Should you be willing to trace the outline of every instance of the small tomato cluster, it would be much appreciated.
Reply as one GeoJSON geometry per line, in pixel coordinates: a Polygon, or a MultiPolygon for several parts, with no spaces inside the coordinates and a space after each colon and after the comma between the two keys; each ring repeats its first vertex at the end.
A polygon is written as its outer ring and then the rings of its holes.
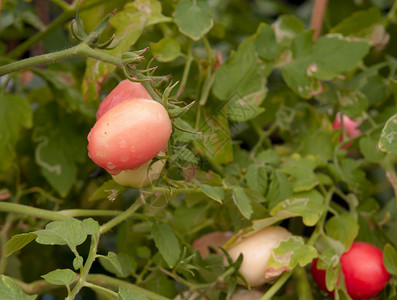
{"type": "Polygon", "coordinates": [[[167,110],[159,103],[153,100],[145,89],[140,83],[124,80],[117,85],[101,103],[97,112],[97,120],[88,136],[88,155],[96,164],[105,169],[112,175],[114,180],[120,184],[137,188],[145,186],[158,178],[165,163],[164,159],[152,162],[155,156],[164,157],[172,130],[172,125],[167,110]]]}

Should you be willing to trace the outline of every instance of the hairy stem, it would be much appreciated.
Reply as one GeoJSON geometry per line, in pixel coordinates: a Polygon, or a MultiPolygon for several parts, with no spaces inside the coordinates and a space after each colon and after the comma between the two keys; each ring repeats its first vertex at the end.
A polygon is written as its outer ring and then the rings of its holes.
{"type": "Polygon", "coordinates": [[[130,217],[143,203],[143,201],[140,201],[138,200],[134,203],[125,211],[108,222],[104,224],[100,227],[100,233],[104,233],[108,231],[114,227],[130,217]]]}
{"type": "Polygon", "coordinates": [[[42,209],[15,203],[4,202],[0,202],[0,212],[4,212],[20,214],[26,215],[39,218],[44,219],[55,221],[60,220],[68,220],[72,218],[72,217],[65,215],[59,213],[59,212],[42,209]]]}
{"type": "Polygon", "coordinates": [[[41,55],[25,59],[0,67],[0,76],[13,72],[29,68],[36,65],[43,64],[49,64],[58,61],[74,57],[82,56],[94,58],[102,61],[110,63],[118,67],[122,68],[122,60],[118,58],[101,51],[90,48],[86,43],[82,43],[78,45],[68,49],[46,54],[41,55]]]}

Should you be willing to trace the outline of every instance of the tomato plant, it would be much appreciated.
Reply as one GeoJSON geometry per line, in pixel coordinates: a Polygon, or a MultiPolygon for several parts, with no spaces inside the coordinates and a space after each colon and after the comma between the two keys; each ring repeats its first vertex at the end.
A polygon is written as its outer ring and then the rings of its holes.
{"type": "Polygon", "coordinates": [[[324,287],[337,299],[351,299],[357,296],[342,275],[349,277],[342,266],[352,245],[364,242],[382,251],[382,261],[391,279],[375,276],[371,283],[381,282],[371,296],[378,300],[394,299],[397,295],[397,170],[397,59],[397,2],[390,0],[335,0],[331,1],[303,0],[225,0],[221,1],[191,0],[51,0],[33,1],[1,0],[0,17],[0,272],[0,299],[148,299],[157,300],[193,298],[220,300],[256,297],[264,300],[327,299],[324,287]],[[321,291],[310,274],[314,261],[325,275],[321,291]]]}

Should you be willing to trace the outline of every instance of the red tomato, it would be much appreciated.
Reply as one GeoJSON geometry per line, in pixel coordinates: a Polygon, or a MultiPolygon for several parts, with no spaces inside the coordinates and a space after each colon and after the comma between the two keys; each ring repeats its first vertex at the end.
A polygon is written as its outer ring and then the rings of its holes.
{"type": "MultiPolygon", "coordinates": [[[[345,282],[347,292],[352,299],[359,300],[368,299],[374,297],[384,289],[391,275],[386,270],[383,263],[383,251],[373,245],[363,242],[354,242],[351,248],[341,256],[340,261],[341,267],[345,282]]],[[[311,269],[314,281],[318,284],[320,288],[331,294],[326,288],[325,283],[325,271],[316,268],[317,260],[314,260],[311,269]]]]}
{"type": "Polygon", "coordinates": [[[144,99],[153,99],[146,90],[141,83],[131,81],[126,79],[120,82],[108,95],[100,104],[96,114],[97,120],[107,111],[119,103],[127,99],[139,98],[144,99]]]}
{"type": "Polygon", "coordinates": [[[98,119],[88,135],[88,155],[96,164],[106,169],[110,174],[115,175],[119,173],[123,170],[130,170],[135,169],[152,159],[161,151],[167,147],[168,140],[172,131],[172,125],[168,114],[165,108],[159,103],[153,100],[141,99],[129,99],[121,102],[104,113],[100,119],[98,119]]]}
{"type": "Polygon", "coordinates": [[[317,266],[318,258],[314,259],[311,265],[311,272],[313,279],[317,284],[320,288],[322,290],[326,292],[331,296],[333,297],[334,293],[333,291],[329,291],[326,286],[326,270],[318,269],[317,266]]]}

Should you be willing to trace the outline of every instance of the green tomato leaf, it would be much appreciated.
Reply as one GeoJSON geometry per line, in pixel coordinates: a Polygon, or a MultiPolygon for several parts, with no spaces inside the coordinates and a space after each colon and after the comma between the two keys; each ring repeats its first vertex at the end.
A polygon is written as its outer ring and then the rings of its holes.
{"type": "Polygon", "coordinates": [[[292,154],[288,160],[281,165],[281,170],[290,175],[290,181],[293,187],[293,192],[298,192],[309,191],[319,184],[318,178],[314,172],[314,170],[318,165],[319,163],[316,157],[310,155],[304,158],[297,154],[292,154]]]}
{"type": "Polygon", "coordinates": [[[270,212],[271,216],[277,217],[281,220],[295,216],[301,216],[305,225],[309,226],[313,226],[317,223],[319,219],[326,209],[325,205],[323,204],[324,200],[323,196],[316,190],[294,194],[294,196],[290,199],[285,200],[276,205],[270,212]]]}
{"type": "Polygon", "coordinates": [[[299,34],[304,31],[305,26],[301,20],[296,17],[292,15],[281,15],[274,23],[272,26],[274,29],[278,43],[284,46],[288,46],[291,40],[292,40],[299,34]]]}
{"type": "Polygon", "coordinates": [[[201,184],[200,186],[202,191],[205,195],[218,202],[221,203],[224,198],[224,191],[222,187],[213,186],[205,184],[201,184]]]}
{"type": "Polygon", "coordinates": [[[137,263],[135,259],[132,255],[129,254],[124,252],[120,252],[114,260],[111,256],[109,260],[109,253],[107,257],[99,256],[99,261],[103,268],[107,271],[111,273],[116,275],[118,277],[125,278],[134,273],[137,267],[137,263]]]}
{"type": "Polygon", "coordinates": [[[212,90],[216,97],[223,101],[227,101],[228,111],[228,115],[231,120],[240,122],[249,120],[257,116],[264,109],[259,107],[267,94],[266,81],[271,68],[265,64],[261,63],[256,52],[255,41],[255,35],[242,42],[236,52],[232,53],[228,59],[220,68],[216,69],[214,82],[212,90]]]}
{"type": "Polygon", "coordinates": [[[384,157],[384,153],[380,151],[379,147],[378,146],[378,140],[376,137],[372,136],[363,136],[359,141],[359,145],[360,151],[363,155],[365,159],[369,162],[375,163],[379,163],[383,158],[384,157]]]}
{"type": "Polygon", "coordinates": [[[325,226],[325,230],[328,236],[343,243],[346,249],[349,249],[359,232],[359,227],[357,223],[354,219],[350,214],[344,213],[345,214],[337,215],[332,217],[326,222],[325,226]]]}
{"type": "Polygon", "coordinates": [[[72,220],[55,221],[47,224],[44,230],[39,230],[32,232],[37,235],[36,242],[46,245],[68,245],[72,249],[74,249],[85,241],[87,237],[87,233],[81,221],[70,219],[72,220]]]}
{"type": "Polygon", "coordinates": [[[156,59],[161,62],[169,62],[174,60],[180,56],[181,54],[181,48],[179,44],[175,39],[166,37],[161,40],[157,43],[150,43],[150,48],[154,56],[157,56],[156,59]]]}
{"type": "Polygon", "coordinates": [[[280,51],[280,48],[277,42],[275,33],[273,28],[267,24],[261,23],[258,28],[257,33],[257,37],[255,42],[256,50],[260,58],[266,60],[271,60],[275,59],[280,51]]]}
{"type": "Polygon", "coordinates": [[[7,171],[11,165],[15,156],[15,152],[14,148],[16,143],[19,138],[21,130],[24,128],[30,128],[32,125],[32,113],[28,100],[18,95],[2,94],[0,98],[0,174],[1,175],[7,171]]]}
{"type": "Polygon", "coordinates": [[[4,275],[1,275],[0,280],[0,299],[5,300],[35,300],[37,297],[37,295],[29,295],[25,294],[21,287],[15,283],[12,279],[4,275]]]}
{"type": "Polygon", "coordinates": [[[384,248],[383,256],[383,260],[385,267],[388,272],[394,276],[397,276],[397,251],[392,245],[388,244],[386,244],[384,248]]]}
{"type": "Polygon", "coordinates": [[[177,263],[180,257],[181,253],[181,249],[180,249],[178,240],[171,226],[167,224],[163,223],[155,222],[152,227],[152,233],[155,244],[159,251],[162,256],[169,266],[172,267],[177,263]]]}
{"type": "Polygon", "coordinates": [[[201,134],[194,135],[194,141],[199,151],[207,157],[211,158],[211,160],[217,163],[230,163],[233,159],[233,152],[231,139],[228,120],[225,106],[221,106],[214,111],[214,108],[203,108],[204,116],[198,130],[201,134]]]}
{"type": "Polygon", "coordinates": [[[83,266],[84,259],[82,258],[84,257],[78,256],[74,258],[73,261],[73,267],[76,271],[77,270],[83,266]]]}
{"type": "Polygon", "coordinates": [[[72,284],[77,278],[77,274],[71,270],[69,269],[58,269],[41,276],[43,278],[48,282],[55,285],[63,285],[68,286],[72,284]]]}
{"type": "Polygon", "coordinates": [[[117,300],[149,300],[151,299],[142,292],[138,290],[123,286],[120,286],[119,289],[117,297],[117,300]]]}
{"type": "Polygon", "coordinates": [[[348,17],[344,19],[329,31],[332,33],[340,33],[346,36],[359,34],[360,32],[367,31],[369,27],[371,27],[380,22],[382,17],[379,8],[375,7],[365,10],[358,11],[352,14],[348,17]]]}
{"type": "Polygon", "coordinates": [[[121,265],[116,253],[109,251],[107,256],[101,256],[99,259],[101,260],[101,264],[104,265],[110,263],[117,273],[115,274],[123,274],[122,266],[121,265]]]}
{"type": "Polygon", "coordinates": [[[246,194],[242,188],[238,187],[234,189],[233,196],[233,200],[235,204],[245,218],[248,219],[250,218],[253,212],[253,209],[251,204],[251,200],[246,194]]]}
{"type": "Polygon", "coordinates": [[[18,234],[13,236],[6,244],[5,247],[5,253],[6,257],[23,248],[37,237],[37,235],[33,233],[21,233],[23,234],[18,234]]]}
{"type": "Polygon", "coordinates": [[[317,80],[329,80],[355,68],[368,52],[370,48],[370,43],[363,41],[354,41],[338,36],[333,35],[323,36],[313,42],[311,30],[297,36],[293,42],[292,46],[293,60],[282,67],[282,74],[284,79],[287,84],[295,93],[304,98],[310,98],[321,90],[320,82],[317,80]]]}
{"type": "Polygon", "coordinates": [[[256,165],[254,164],[250,164],[247,169],[246,173],[245,174],[245,179],[247,183],[248,187],[259,192],[264,195],[265,194],[267,190],[267,186],[268,176],[267,171],[265,167],[256,165]]]}
{"type": "Polygon", "coordinates": [[[379,142],[379,149],[384,152],[388,153],[397,154],[397,114],[395,114],[387,121],[381,133],[381,134],[379,142]]]}
{"type": "Polygon", "coordinates": [[[175,8],[174,15],[174,19],[180,31],[187,36],[194,40],[198,40],[206,34],[212,27],[214,22],[213,21],[212,12],[210,7],[207,1],[203,0],[179,0],[175,8]]]}
{"type": "Polygon", "coordinates": [[[82,220],[82,225],[84,228],[85,232],[89,235],[96,235],[100,230],[100,226],[98,222],[91,218],[87,218],[87,219],[82,220]]]}
{"type": "Polygon", "coordinates": [[[270,181],[266,198],[269,204],[269,209],[271,209],[284,200],[292,197],[293,193],[293,188],[286,174],[280,172],[273,169],[270,174],[270,181]]]}
{"type": "Polygon", "coordinates": [[[66,196],[71,189],[77,178],[77,164],[82,163],[87,159],[87,139],[81,133],[83,129],[72,119],[72,115],[66,114],[57,121],[58,107],[53,103],[49,103],[48,105],[41,107],[36,116],[36,126],[33,133],[33,140],[37,143],[35,151],[35,156],[36,162],[40,167],[42,174],[56,191],[62,196],[66,196]]]}
{"type": "Polygon", "coordinates": [[[298,236],[293,236],[288,239],[280,242],[279,246],[272,250],[272,254],[270,258],[268,263],[268,267],[266,273],[267,276],[279,275],[280,270],[290,270],[298,264],[303,267],[312,262],[312,260],[318,256],[317,250],[312,246],[306,245],[302,237],[298,236]]]}

